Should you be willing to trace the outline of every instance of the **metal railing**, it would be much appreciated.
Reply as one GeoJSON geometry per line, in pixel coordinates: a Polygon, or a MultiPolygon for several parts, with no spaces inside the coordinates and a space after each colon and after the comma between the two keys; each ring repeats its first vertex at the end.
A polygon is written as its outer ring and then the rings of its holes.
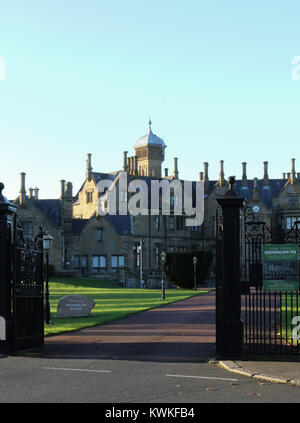
{"type": "Polygon", "coordinates": [[[244,351],[246,355],[259,354],[269,355],[276,354],[286,355],[287,354],[300,354],[300,345],[299,340],[300,330],[297,326],[300,321],[300,317],[299,292],[283,292],[279,291],[273,292],[266,292],[262,290],[251,289],[249,293],[242,295],[241,310],[242,308],[242,319],[244,323],[244,351]]]}

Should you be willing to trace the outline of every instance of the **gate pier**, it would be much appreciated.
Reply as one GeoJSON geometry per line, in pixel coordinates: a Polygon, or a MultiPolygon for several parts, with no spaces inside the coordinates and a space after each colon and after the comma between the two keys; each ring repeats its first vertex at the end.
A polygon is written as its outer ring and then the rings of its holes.
{"type": "Polygon", "coordinates": [[[10,346],[12,342],[13,335],[12,330],[13,330],[11,306],[11,292],[12,270],[11,262],[13,254],[14,218],[17,208],[14,204],[8,202],[2,194],[2,190],[4,189],[4,184],[0,182],[0,261],[0,306],[1,328],[0,349],[0,353],[8,354],[10,351],[10,346]]]}
{"type": "Polygon", "coordinates": [[[241,319],[240,262],[240,210],[244,203],[244,198],[237,196],[233,189],[235,181],[234,176],[228,179],[230,188],[226,193],[224,197],[217,200],[222,209],[222,233],[220,249],[221,260],[220,263],[220,284],[217,288],[217,307],[220,307],[217,311],[217,343],[217,355],[223,358],[241,358],[243,355],[243,323],[241,319]]]}

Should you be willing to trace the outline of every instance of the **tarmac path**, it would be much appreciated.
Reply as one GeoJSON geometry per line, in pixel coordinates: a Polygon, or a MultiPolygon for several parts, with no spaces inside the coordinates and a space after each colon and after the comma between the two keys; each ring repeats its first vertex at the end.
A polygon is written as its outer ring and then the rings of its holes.
{"type": "Polygon", "coordinates": [[[96,359],[111,359],[158,362],[202,362],[214,357],[215,353],[215,293],[211,293],[192,297],[192,298],[155,309],[131,315],[121,320],[71,333],[48,337],[45,340],[45,345],[42,356],[50,357],[96,359]]]}

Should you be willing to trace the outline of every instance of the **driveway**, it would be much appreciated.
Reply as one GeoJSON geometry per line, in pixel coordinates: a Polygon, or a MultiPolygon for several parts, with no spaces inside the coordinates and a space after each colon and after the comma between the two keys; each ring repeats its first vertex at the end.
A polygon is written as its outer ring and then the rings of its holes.
{"type": "Polygon", "coordinates": [[[45,345],[42,355],[46,357],[86,359],[114,359],[140,361],[163,362],[169,363],[174,362],[198,362],[205,361],[215,356],[215,292],[200,295],[175,303],[166,305],[159,308],[134,314],[120,320],[71,333],[45,338],[45,345]]]}

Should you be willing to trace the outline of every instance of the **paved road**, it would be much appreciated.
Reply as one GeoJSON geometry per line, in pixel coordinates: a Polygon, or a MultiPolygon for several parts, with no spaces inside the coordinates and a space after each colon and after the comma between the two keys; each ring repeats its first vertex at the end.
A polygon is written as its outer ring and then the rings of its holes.
{"type": "Polygon", "coordinates": [[[175,404],[194,403],[289,402],[300,402],[300,387],[260,382],[250,378],[235,375],[215,365],[208,364],[208,360],[214,356],[214,294],[194,298],[158,309],[137,314],[113,323],[67,335],[48,338],[43,353],[26,356],[4,357],[0,358],[0,402],[63,403],[150,403],[171,403],[175,404]]]}
{"type": "Polygon", "coordinates": [[[234,375],[216,366],[205,363],[169,363],[115,360],[69,359],[49,359],[26,357],[11,357],[0,359],[0,403],[116,403],[171,403],[175,404],[194,403],[286,402],[300,402],[300,387],[268,383],[262,384],[250,378],[234,375]]]}

